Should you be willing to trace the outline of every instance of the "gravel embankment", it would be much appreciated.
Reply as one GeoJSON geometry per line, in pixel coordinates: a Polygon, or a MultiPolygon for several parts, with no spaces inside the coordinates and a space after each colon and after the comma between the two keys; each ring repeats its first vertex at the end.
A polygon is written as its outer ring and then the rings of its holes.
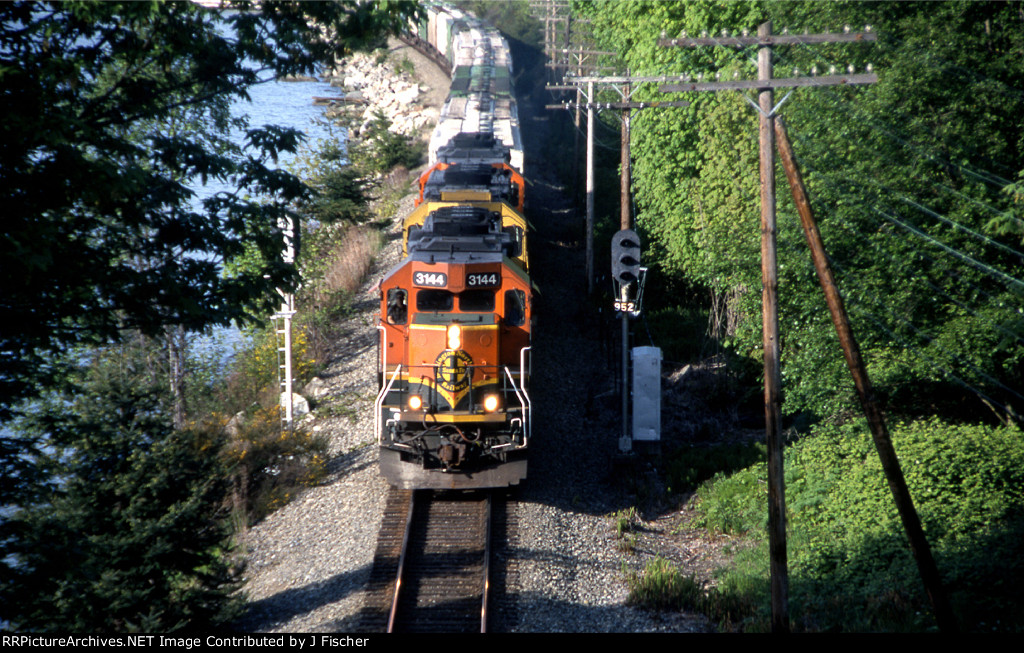
{"type": "MultiPolygon", "coordinates": [[[[508,543],[509,562],[503,601],[507,608],[494,617],[492,632],[586,632],[703,631],[709,628],[702,618],[686,614],[656,614],[626,606],[627,589],[622,564],[636,570],[656,553],[693,568],[706,558],[707,542],[689,532],[669,533],[681,517],[674,515],[665,524],[647,523],[632,552],[621,551],[609,514],[636,501],[619,480],[613,461],[618,436],[617,397],[610,392],[613,374],[605,364],[609,357],[593,334],[597,327],[586,319],[582,251],[576,242],[578,219],[561,189],[546,183],[544,162],[535,154],[545,123],[527,100],[520,99],[520,114],[527,143],[528,217],[538,229],[531,242],[532,272],[541,293],[535,303],[538,318],[533,357],[534,430],[528,479],[516,493],[511,517],[518,525],[508,543]]],[[[377,471],[377,452],[373,442],[372,405],[376,387],[375,375],[377,286],[383,274],[399,260],[399,220],[413,205],[407,196],[393,222],[392,236],[357,299],[355,314],[342,326],[345,336],[323,376],[310,427],[330,437],[332,457],[328,479],[254,526],[247,534],[249,612],[237,627],[249,631],[351,631],[362,604],[362,590],[368,578],[387,488],[377,471]],[[344,415],[326,416],[331,405],[348,407],[344,415]]],[[[431,88],[427,102],[443,102],[447,81],[434,65],[405,47],[403,54],[415,63],[420,82],[431,88]]]]}

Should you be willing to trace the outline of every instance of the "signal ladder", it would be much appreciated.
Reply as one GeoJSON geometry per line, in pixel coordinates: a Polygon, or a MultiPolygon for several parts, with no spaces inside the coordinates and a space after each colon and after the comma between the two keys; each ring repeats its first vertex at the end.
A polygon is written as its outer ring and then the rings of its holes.
{"type": "Polygon", "coordinates": [[[282,432],[289,432],[293,430],[294,423],[293,416],[292,326],[292,320],[295,314],[294,305],[294,295],[287,293],[282,293],[283,302],[280,311],[272,316],[274,323],[277,351],[278,373],[278,381],[280,393],[280,404],[281,426],[282,432]]]}

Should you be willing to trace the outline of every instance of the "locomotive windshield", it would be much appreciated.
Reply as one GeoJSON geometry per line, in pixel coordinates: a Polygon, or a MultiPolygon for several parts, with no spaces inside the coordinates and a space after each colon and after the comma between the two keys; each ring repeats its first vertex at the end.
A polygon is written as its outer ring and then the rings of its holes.
{"type": "Polygon", "coordinates": [[[485,289],[474,289],[462,291],[459,295],[459,306],[461,311],[466,312],[492,312],[495,308],[495,294],[493,290],[485,289]]]}
{"type": "Polygon", "coordinates": [[[507,326],[521,326],[525,323],[526,305],[526,299],[525,294],[522,290],[514,289],[510,289],[505,292],[505,316],[504,321],[507,326]]]}
{"type": "Polygon", "coordinates": [[[388,290],[387,295],[387,318],[389,323],[396,324],[405,324],[407,320],[407,291],[399,288],[393,288],[388,290]]]}
{"type": "Polygon", "coordinates": [[[427,289],[420,289],[417,294],[416,306],[418,311],[451,311],[453,307],[453,294],[449,291],[445,290],[427,289]]]}
{"type": "MultiPolygon", "coordinates": [[[[470,313],[493,312],[496,306],[495,293],[494,289],[471,289],[458,293],[458,311],[470,313]]],[[[417,310],[422,311],[445,312],[453,311],[455,306],[454,299],[456,295],[448,290],[432,289],[423,289],[418,291],[416,301],[417,310]]]]}

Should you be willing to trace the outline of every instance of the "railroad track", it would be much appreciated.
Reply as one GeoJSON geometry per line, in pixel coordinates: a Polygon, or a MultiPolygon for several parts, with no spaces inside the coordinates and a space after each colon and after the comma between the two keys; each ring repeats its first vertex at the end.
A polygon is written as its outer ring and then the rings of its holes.
{"type": "Polygon", "coordinates": [[[492,493],[483,491],[461,493],[399,490],[391,489],[382,523],[361,626],[369,631],[470,633],[487,632],[487,609],[491,585],[492,493]]]}

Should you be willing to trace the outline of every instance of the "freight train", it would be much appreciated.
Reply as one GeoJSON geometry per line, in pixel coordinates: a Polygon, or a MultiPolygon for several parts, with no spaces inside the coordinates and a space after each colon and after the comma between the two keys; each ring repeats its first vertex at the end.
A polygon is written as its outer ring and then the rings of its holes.
{"type": "Polygon", "coordinates": [[[524,216],[526,184],[523,175],[523,152],[516,105],[512,92],[512,62],[507,41],[496,30],[468,14],[441,4],[425,6],[424,17],[413,27],[414,39],[447,64],[453,82],[429,144],[429,168],[419,179],[419,198],[402,225],[403,259],[381,280],[378,367],[379,390],[375,405],[375,426],[382,474],[391,485],[407,489],[473,489],[516,485],[526,477],[526,452],[531,435],[532,414],[529,390],[533,287],[529,274],[529,225],[524,216]]]}

